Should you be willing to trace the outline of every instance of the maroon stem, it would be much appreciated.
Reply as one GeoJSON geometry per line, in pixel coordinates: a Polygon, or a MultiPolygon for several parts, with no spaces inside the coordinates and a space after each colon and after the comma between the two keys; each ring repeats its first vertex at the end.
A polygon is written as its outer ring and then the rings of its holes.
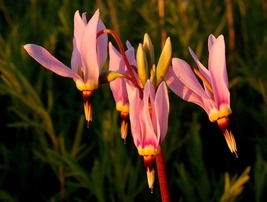
{"type": "Polygon", "coordinates": [[[156,163],[158,176],[160,188],[162,202],[169,202],[170,200],[169,192],[168,187],[166,173],[164,161],[162,149],[158,155],[156,155],[156,163]]]}
{"type": "Polygon", "coordinates": [[[131,78],[130,80],[134,83],[134,85],[138,88],[140,95],[141,99],[143,96],[143,92],[141,88],[138,83],[131,66],[125,53],[125,51],[121,41],[118,35],[112,30],[108,29],[103,29],[105,30],[102,30],[97,33],[97,37],[98,37],[104,33],[112,35],[116,42],[119,48],[121,54],[123,58],[125,64],[130,75],[130,77],[124,77],[128,79],[131,78]]]}

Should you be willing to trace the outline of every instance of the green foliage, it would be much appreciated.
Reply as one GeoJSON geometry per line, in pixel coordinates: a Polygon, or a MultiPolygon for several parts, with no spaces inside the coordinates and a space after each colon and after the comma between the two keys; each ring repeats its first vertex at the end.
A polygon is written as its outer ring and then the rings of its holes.
{"type": "MultiPolygon", "coordinates": [[[[267,71],[266,67],[267,31],[266,23],[267,19],[266,1],[229,1],[165,0],[164,28],[160,22],[158,1],[126,0],[119,1],[100,0],[94,1],[46,0],[12,1],[0,0],[0,114],[1,119],[0,124],[0,201],[81,201],[160,201],[159,185],[156,178],[154,194],[150,194],[147,184],[145,171],[142,160],[133,144],[130,132],[124,145],[120,137],[119,118],[108,84],[102,84],[94,94],[93,103],[93,121],[87,130],[83,113],[82,98],[71,79],[63,78],[47,71],[26,54],[22,46],[27,43],[39,44],[47,49],[65,64],[69,66],[72,49],[73,25],[73,16],[75,11],[86,12],[89,18],[96,8],[100,8],[101,18],[107,27],[113,29],[120,37],[124,45],[128,39],[137,51],[138,44],[142,42],[144,34],[148,33],[154,46],[156,62],[162,50],[161,34],[165,30],[172,43],[172,55],[187,60],[190,64],[194,64],[188,50],[189,45],[206,65],[208,56],[207,39],[209,34],[225,35],[228,74],[233,114],[230,118],[237,143],[239,158],[235,159],[229,151],[222,135],[216,125],[211,124],[203,110],[190,103],[186,103],[170,93],[170,115],[168,133],[163,143],[163,147],[169,187],[172,201],[224,201],[225,197],[229,201],[266,201],[267,151],[266,146],[267,130],[266,126],[267,116],[267,71]]],[[[120,75],[104,74],[104,82],[120,75]]]]}
{"type": "Polygon", "coordinates": [[[177,169],[178,176],[176,180],[178,186],[177,189],[181,190],[182,195],[181,196],[182,201],[210,201],[212,198],[212,201],[218,201],[218,196],[216,192],[221,189],[221,183],[214,184],[210,178],[211,177],[205,165],[203,155],[203,151],[201,139],[199,135],[200,125],[197,121],[197,117],[196,114],[193,114],[193,120],[189,127],[185,137],[185,150],[186,156],[190,157],[187,163],[182,163],[176,162],[175,165],[176,171],[177,169]]]}
{"type": "Polygon", "coordinates": [[[244,186],[243,186],[249,179],[249,173],[251,169],[250,167],[247,167],[244,171],[239,177],[235,176],[230,180],[229,172],[228,174],[226,171],[225,176],[225,181],[224,192],[220,200],[222,202],[232,202],[236,201],[237,196],[240,195],[244,188],[244,186]]]}

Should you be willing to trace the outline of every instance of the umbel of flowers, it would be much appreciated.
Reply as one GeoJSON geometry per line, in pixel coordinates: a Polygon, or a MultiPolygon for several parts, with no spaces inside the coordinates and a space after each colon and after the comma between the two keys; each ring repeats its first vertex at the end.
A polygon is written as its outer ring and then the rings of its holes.
{"type": "Polygon", "coordinates": [[[125,141],[128,130],[128,125],[130,121],[132,138],[139,154],[143,157],[146,170],[149,187],[152,191],[155,177],[155,160],[157,168],[161,192],[162,200],[169,201],[168,190],[161,145],[167,133],[168,128],[169,100],[167,86],[176,94],[184,100],[197,104],[205,110],[211,122],[217,122],[224,135],[229,148],[231,152],[237,154],[236,142],[230,129],[228,117],[232,112],[230,105],[230,94],[228,88],[228,81],[225,57],[225,46],[224,39],[222,35],[217,38],[212,35],[209,36],[208,43],[209,57],[208,64],[208,69],[199,61],[197,57],[191,49],[189,50],[197,65],[198,69],[192,67],[182,59],[172,57],[171,41],[168,37],[156,64],[153,45],[147,33],[145,34],[143,43],[139,44],[136,52],[128,40],[126,43],[127,48],[126,52],[118,36],[111,30],[107,29],[103,23],[99,18],[99,10],[96,11],[88,22],[84,12],[81,17],[78,10],[74,14],[74,23],[73,48],[70,64],[70,68],[51,55],[47,50],[40,46],[33,44],[26,44],[24,47],[28,54],[44,67],[49,70],[61,76],[72,78],[74,81],[78,90],[82,92],[83,97],[84,111],[88,128],[90,120],[92,122],[92,113],[91,98],[101,83],[109,82],[110,86],[116,105],[116,109],[120,113],[121,121],[121,136],[125,141]],[[118,46],[119,50],[114,47],[111,42],[108,43],[108,34],[113,36],[118,46]],[[105,72],[102,68],[105,62],[109,62],[109,70],[105,72]],[[202,84],[198,81],[197,76],[202,80],[202,84]]]}

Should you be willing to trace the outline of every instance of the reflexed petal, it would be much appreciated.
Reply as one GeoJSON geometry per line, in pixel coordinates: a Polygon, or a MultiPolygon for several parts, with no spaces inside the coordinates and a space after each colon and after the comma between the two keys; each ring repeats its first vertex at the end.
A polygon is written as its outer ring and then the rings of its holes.
{"type": "MultiPolygon", "coordinates": [[[[149,100],[152,100],[149,98],[153,98],[154,90],[153,86],[149,81],[145,83],[143,100],[141,100],[140,105],[140,111],[139,120],[141,129],[142,139],[142,146],[143,148],[146,146],[151,145],[156,149],[158,148],[159,140],[155,133],[152,122],[149,107],[149,100]]],[[[153,105],[152,102],[151,105],[153,105]]]]}
{"type": "Polygon", "coordinates": [[[117,105],[119,103],[123,106],[124,106],[128,105],[129,101],[128,100],[128,96],[126,88],[126,82],[124,78],[118,78],[111,82],[110,83],[110,87],[113,94],[114,99],[117,105]]]}
{"type": "Polygon", "coordinates": [[[217,39],[213,45],[210,50],[209,59],[209,68],[211,75],[211,83],[213,88],[214,94],[215,104],[216,102],[218,109],[221,104],[225,104],[229,105],[230,103],[230,94],[228,88],[228,78],[226,68],[225,49],[225,45],[223,36],[222,35],[217,38],[217,39]]]}
{"type": "Polygon", "coordinates": [[[208,49],[210,53],[211,48],[215,42],[216,40],[215,36],[211,34],[210,36],[209,34],[208,41],[208,49]]]}
{"type": "Polygon", "coordinates": [[[139,121],[140,113],[140,102],[139,93],[138,89],[129,82],[126,82],[126,86],[128,95],[130,111],[130,120],[132,135],[136,148],[142,144],[141,133],[140,125],[139,121]]]}
{"type": "MultiPolygon", "coordinates": [[[[107,34],[103,34],[97,38],[97,55],[98,55],[100,62],[99,60],[99,64],[100,70],[101,70],[107,58],[107,50],[108,38],[107,34]]],[[[102,21],[100,20],[98,21],[97,32],[98,32],[102,30],[106,29],[106,28],[102,21]]]]}
{"type": "MultiPolygon", "coordinates": [[[[153,127],[153,130],[155,134],[157,131],[158,126],[158,122],[156,114],[155,103],[155,90],[153,85],[150,80],[146,80],[148,81],[146,82],[144,88],[144,92],[145,94],[145,91],[148,96],[148,102],[150,103],[148,107],[150,111],[150,115],[151,123],[152,124],[151,127],[153,127]]],[[[158,140],[159,142],[159,138],[157,138],[158,140]]]]}
{"type": "Polygon", "coordinates": [[[128,40],[126,43],[127,49],[126,54],[129,61],[130,65],[137,66],[136,63],[135,55],[135,51],[133,47],[132,46],[128,40]]]}
{"type": "MultiPolygon", "coordinates": [[[[122,105],[127,105],[128,103],[128,97],[126,87],[126,82],[124,78],[118,78],[111,82],[110,83],[110,87],[112,91],[116,104],[120,102],[121,102],[122,105]]],[[[125,65],[122,59],[120,54],[110,42],[109,45],[109,56],[110,54],[109,69],[111,71],[117,71],[122,73],[126,73],[126,70],[125,65]]]]}
{"type": "Polygon", "coordinates": [[[80,68],[82,67],[81,56],[81,45],[82,35],[84,31],[86,25],[80,16],[79,11],[76,11],[74,17],[74,29],[73,46],[73,50],[71,60],[71,68],[76,72],[78,72],[78,68],[80,68]]]}
{"type": "MultiPolygon", "coordinates": [[[[201,74],[205,77],[207,81],[211,84],[211,78],[210,73],[206,67],[201,63],[195,54],[191,49],[190,47],[189,50],[190,53],[197,65],[201,74]]],[[[203,81],[202,83],[204,87],[205,91],[210,98],[213,99],[213,96],[210,91],[207,87],[205,83],[203,81]]]]}
{"type": "Polygon", "coordinates": [[[86,13],[87,14],[86,12],[85,12],[83,13],[82,14],[82,19],[84,23],[85,27],[87,23],[86,13]]]}
{"type": "Polygon", "coordinates": [[[169,107],[169,99],[167,89],[165,82],[162,82],[159,86],[156,93],[155,102],[156,115],[158,123],[159,123],[158,126],[157,133],[160,139],[158,140],[161,142],[162,142],[166,135],[168,127],[168,123],[169,107]]]}
{"type": "Polygon", "coordinates": [[[190,53],[197,65],[201,74],[207,79],[210,84],[211,82],[211,80],[210,73],[206,67],[201,63],[195,54],[190,47],[189,50],[190,53]]]}
{"type": "Polygon", "coordinates": [[[206,98],[204,99],[209,99],[203,88],[200,84],[196,77],[191,68],[185,61],[178,58],[173,58],[172,62],[173,68],[173,76],[177,77],[175,79],[175,80],[179,80],[186,86],[201,97],[206,98]]]}
{"type": "Polygon", "coordinates": [[[65,65],[49,53],[47,50],[40,46],[33,44],[26,44],[28,45],[24,45],[24,48],[32,58],[33,58],[39,63],[47,69],[61,76],[76,79],[80,79],[80,77],[71,69],[65,65]]]}
{"type": "Polygon", "coordinates": [[[92,82],[98,83],[99,71],[99,65],[96,47],[96,40],[97,28],[99,17],[99,10],[97,10],[86,26],[82,37],[81,52],[82,61],[82,65],[84,72],[84,79],[85,83],[89,81],[94,81],[92,82]]]}
{"type": "Polygon", "coordinates": [[[124,74],[125,72],[126,74],[126,69],[120,53],[117,50],[112,44],[113,43],[109,42],[109,56],[110,54],[109,69],[111,71],[119,71],[119,72],[124,74]]]}
{"type": "MultiPolygon", "coordinates": [[[[210,111],[214,106],[213,101],[210,99],[209,99],[207,95],[205,95],[206,99],[201,96],[202,95],[205,94],[204,89],[199,89],[200,93],[202,91],[201,95],[198,94],[188,87],[178,78],[177,73],[179,71],[176,67],[177,64],[174,61],[174,66],[170,67],[165,77],[166,81],[167,84],[172,91],[177,95],[186,101],[195,103],[196,104],[200,106],[205,110],[208,115],[210,111]]],[[[180,60],[181,64],[186,64],[184,61],[180,60]]],[[[194,77],[196,76],[194,75],[193,75],[194,77]]]]}

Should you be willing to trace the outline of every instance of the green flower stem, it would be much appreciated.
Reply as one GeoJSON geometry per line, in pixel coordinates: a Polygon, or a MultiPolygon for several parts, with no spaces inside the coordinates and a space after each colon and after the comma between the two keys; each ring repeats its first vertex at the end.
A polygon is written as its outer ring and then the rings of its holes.
{"type": "Polygon", "coordinates": [[[156,155],[156,162],[158,177],[160,188],[162,202],[169,202],[170,200],[168,187],[166,174],[164,161],[162,149],[158,155],[156,155]]]}

